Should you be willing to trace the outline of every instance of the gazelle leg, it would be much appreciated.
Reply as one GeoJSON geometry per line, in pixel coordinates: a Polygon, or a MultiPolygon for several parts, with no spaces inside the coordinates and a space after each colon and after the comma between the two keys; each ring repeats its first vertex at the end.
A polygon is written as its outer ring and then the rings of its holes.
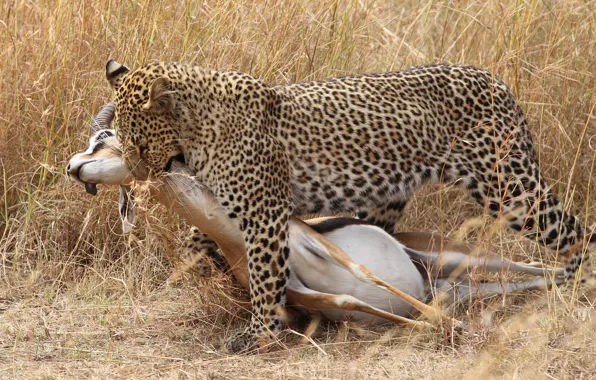
{"type": "Polygon", "coordinates": [[[434,321],[439,321],[442,319],[449,320],[457,325],[462,326],[461,322],[445,316],[436,308],[425,304],[417,299],[385,282],[379,278],[366,267],[353,261],[341,248],[321,234],[317,233],[305,223],[298,219],[292,218],[290,224],[291,228],[295,227],[300,229],[300,237],[304,239],[307,244],[317,250],[317,254],[321,255],[332,262],[346,269],[359,280],[382,289],[405,301],[418,310],[428,318],[434,321]]]}
{"type": "Polygon", "coordinates": [[[484,257],[469,257],[468,265],[468,271],[475,267],[483,269],[488,272],[499,273],[506,271],[518,273],[523,273],[535,276],[549,276],[554,274],[555,277],[559,277],[564,275],[564,268],[536,267],[493,256],[488,256],[484,257]]]}
{"type": "Polygon", "coordinates": [[[563,277],[559,277],[554,280],[539,278],[522,282],[508,282],[504,284],[498,282],[482,283],[474,284],[468,279],[453,283],[439,279],[433,286],[433,294],[429,294],[427,299],[433,298],[439,298],[444,302],[451,304],[463,299],[467,299],[473,301],[481,297],[485,297],[493,295],[499,295],[528,290],[540,290],[550,288],[553,284],[560,285],[566,282],[563,277]]]}
{"type": "Polygon", "coordinates": [[[301,306],[311,310],[322,310],[337,309],[351,311],[357,311],[373,315],[388,320],[397,324],[406,325],[419,329],[435,328],[430,324],[423,321],[417,321],[393,314],[374,307],[350,295],[338,295],[318,292],[303,286],[298,287],[293,283],[287,292],[288,298],[288,306],[301,306]]]}
{"type": "Polygon", "coordinates": [[[423,252],[407,248],[406,251],[412,259],[420,262],[427,267],[440,278],[457,278],[463,273],[469,273],[476,269],[481,269],[493,273],[500,273],[506,271],[519,273],[523,273],[535,276],[545,276],[554,274],[556,278],[564,275],[564,269],[560,268],[556,269],[547,267],[543,268],[531,266],[495,256],[480,256],[476,257],[459,252],[449,251],[445,251],[440,253],[434,252],[423,252]]]}

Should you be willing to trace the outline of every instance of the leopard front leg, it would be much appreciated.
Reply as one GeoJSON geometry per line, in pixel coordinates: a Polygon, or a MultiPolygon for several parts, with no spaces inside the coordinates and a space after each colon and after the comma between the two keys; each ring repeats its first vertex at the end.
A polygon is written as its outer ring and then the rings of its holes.
{"type": "MultiPolygon", "coordinates": [[[[261,208],[257,211],[240,211],[239,217],[242,218],[241,226],[245,239],[248,257],[248,268],[250,276],[249,285],[251,299],[252,315],[250,326],[245,330],[231,338],[227,345],[229,352],[247,352],[264,346],[280,331],[282,324],[282,309],[285,304],[286,289],[290,271],[288,266],[289,248],[287,244],[288,230],[288,221],[291,214],[290,201],[271,200],[263,202],[268,208],[261,208]]],[[[237,205],[233,210],[239,210],[237,205]]],[[[231,216],[235,216],[234,211],[231,216]]]]}
{"type": "Polygon", "coordinates": [[[184,273],[192,271],[203,277],[209,277],[213,273],[213,269],[217,269],[223,272],[227,271],[229,267],[224,257],[219,253],[217,244],[207,235],[202,232],[196,227],[192,226],[179,249],[178,255],[179,261],[174,267],[172,275],[168,281],[175,281],[184,273]]]}
{"type": "Polygon", "coordinates": [[[244,165],[225,165],[226,171],[215,180],[216,185],[214,191],[222,207],[226,209],[231,219],[238,219],[240,229],[244,238],[247,255],[252,313],[250,326],[243,332],[233,337],[227,344],[230,352],[245,352],[264,345],[280,331],[285,300],[287,283],[290,273],[288,265],[289,251],[288,240],[288,225],[292,210],[289,163],[282,147],[270,140],[264,134],[255,139],[278,150],[266,154],[261,150],[251,149],[250,141],[243,142],[237,149],[244,155],[244,165]]]}

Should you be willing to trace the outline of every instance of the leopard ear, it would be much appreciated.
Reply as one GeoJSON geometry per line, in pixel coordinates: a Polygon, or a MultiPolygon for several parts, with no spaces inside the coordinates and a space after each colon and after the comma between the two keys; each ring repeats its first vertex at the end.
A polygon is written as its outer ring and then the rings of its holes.
{"type": "Polygon", "coordinates": [[[119,88],[127,74],[130,72],[129,68],[119,63],[114,60],[109,60],[106,65],[106,77],[112,88],[116,90],[119,88]]]}
{"type": "Polygon", "coordinates": [[[143,109],[152,111],[157,112],[164,112],[170,110],[173,106],[174,100],[172,94],[176,93],[171,88],[171,81],[166,77],[159,77],[153,81],[151,88],[149,92],[149,100],[143,105],[143,109]]]}

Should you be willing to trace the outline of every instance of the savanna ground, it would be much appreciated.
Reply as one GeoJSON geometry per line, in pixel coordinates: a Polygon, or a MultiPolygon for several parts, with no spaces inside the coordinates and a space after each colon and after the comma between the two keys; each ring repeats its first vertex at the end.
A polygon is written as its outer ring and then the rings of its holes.
{"type": "MultiPolygon", "coordinates": [[[[250,315],[238,301],[247,298],[231,278],[221,275],[205,280],[190,277],[175,286],[165,285],[185,223],[151,203],[141,203],[139,227],[129,236],[122,236],[116,209],[117,192],[104,189],[94,199],[63,176],[68,157],[85,146],[89,118],[111,96],[104,78],[104,64],[110,56],[134,68],[153,59],[182,61],[212,68],[239,69],[276,84],[353,73],[388,71],[419,64],[443,62],[466,63],[490,69],[509,83],[525,108],[543,173],[567,207],[589,221],[596,222],[595,127],[586,121],[596,105],[596,1],[562,0],[492,1],[299,1],[208,1],[6,0],[0,4],[0,262],[0,378],[366,378],[457,378],[588,379],[596,375],[596,293],[568,286],[545,292],[495,298],[456,309],[456,315],[470,322],[470,334],[449,339],[446,333],[408,331],[400,327],[360,328],[349,324],[321,325],[310,343],[299,345],[299,336],[288,331],[281,339],[288,348],[249,357],[226,355],[221,343],[245,324],[250,315]]],[[[549,252],[484,218],[464,223],[484,211],[459,192],[445,187],[430,187],[415,196],[400,227],[404,230],[431,230],[468,239],[507,257],[524,260],[553,258],[549,252]],[[462,233],[462,225],[474,225],[462,233]]]]}

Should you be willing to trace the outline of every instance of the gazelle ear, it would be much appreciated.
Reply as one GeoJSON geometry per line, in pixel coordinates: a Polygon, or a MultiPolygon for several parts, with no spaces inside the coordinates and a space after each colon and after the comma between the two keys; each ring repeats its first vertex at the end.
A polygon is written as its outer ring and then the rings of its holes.
{"type": "Polygon", "coordinates": [[[173,106],[173,97],[172,94],[176,93],[171,88],[171,83],[168,77],[159,77],[153,81],[149,93],[149,100],[143,105],[143,109],[152,111],[157,112],[164,112],[170,110],[173,106]]]}
{"type": "Polygon", "coordinates": [[[109,60],[106,65],[106,78],[110,84],[113,89],[116,90],[119,88],[127,74],[130,72],[129,68],[119,63],[114,60],[109,60]]]}
{"type": "Polygon", "coordinates": [[[134,209],[134,205],[133,203],[134,199],[132,190],[130,186],[120,186],[119,195],[119,212],[122,222],[122,229],[124,234],[128,234],[133,228],[136,219],[134,209]]]}

